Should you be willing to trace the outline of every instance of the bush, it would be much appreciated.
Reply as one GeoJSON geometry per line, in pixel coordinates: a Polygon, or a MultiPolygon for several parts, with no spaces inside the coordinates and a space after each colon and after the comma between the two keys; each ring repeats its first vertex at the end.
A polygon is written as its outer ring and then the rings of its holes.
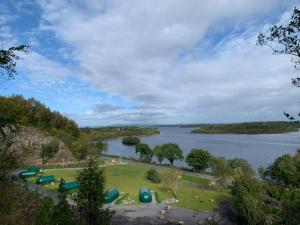
{"type": "Polygon", "coordinates": [[[158,193],[159,192],[155,192],[155,198],[157,203],[161,203],[161,199],[158,193]]]}
{"type": "Polygon", "coordinates": [[[126,145],[136,145],[140,143],[140,139],[138,137],[128,136],[130,137],[125,137],[122,139],[122,143],[126,145]]]}
{"type": "Polygon", "coordinates": [[[157,170],[154,169],[150,169],[147,173],[147,174],[146,178],[154,183],[161,183],[161,179],[157,171],[157,170]]]}

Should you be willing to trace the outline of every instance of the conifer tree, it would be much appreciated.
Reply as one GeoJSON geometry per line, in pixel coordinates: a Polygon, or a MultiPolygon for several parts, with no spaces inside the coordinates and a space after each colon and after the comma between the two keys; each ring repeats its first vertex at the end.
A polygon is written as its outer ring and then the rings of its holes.
{"type": "Polygon", "coordinates": [[[102,169],[98,169],[95,159],[90,155],[86,166],[79,176],[78,179],[80,186],[78,193],[75,199],[76,205],[77,203],[79,217],[80,217],[84,224],[91,225],[109,225],[114,212],[108,208],[104,208],[105,198],[105,182],[104,175],[102,169]]]}
{"type": "Polygon", "coordinates": [[[65,192],[63,192],[59,194],[59,201],[54,210],[52,218],[53,224],[58,225],[72,225],[76,224],[73,222],[72,216],[73,218],[73,213],[71,208],[67,200],[67,197],[65,192]]]}

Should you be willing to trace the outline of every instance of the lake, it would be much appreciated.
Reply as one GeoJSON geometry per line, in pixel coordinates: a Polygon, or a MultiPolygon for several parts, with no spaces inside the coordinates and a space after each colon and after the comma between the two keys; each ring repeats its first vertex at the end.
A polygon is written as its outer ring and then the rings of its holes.
{"type": "MultiPolygon", "coordinates": [[[[147,144],[152,148],[158,144],[169,143],[175,143],[179,145],[185,157],[192,148],[200,148],[208,150],[213,156],[222,156],[227,159],[236,157],[245,159],[249,161],[253,168],[257,168],[260,166],[267,166],[274,161],[275,158],[283,154],[294,154],[299,146],[300,148],[300,132],[295,132],[279,134],[257,134],[253,135],[239,134],[192,134],[191,130],[195,128],[166,127],[158,127],[160,131],[159,135],[141,137],[141,142],[147,144]]],[[[138,156],[135,152],[135,146],[127,146],[122,144],[122,139],[107,140],[108,145],[109,145],[107,154],[138,158],[138,156]]],[[[174,165],[181,166],[187,166],[184,161],[176,161],[174,165]]]]}

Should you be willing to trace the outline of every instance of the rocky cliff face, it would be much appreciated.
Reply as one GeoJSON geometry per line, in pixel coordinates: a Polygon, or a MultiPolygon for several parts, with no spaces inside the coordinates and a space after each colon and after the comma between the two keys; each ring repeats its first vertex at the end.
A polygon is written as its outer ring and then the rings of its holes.
{"type": "MultiPolygon", "coordinates": [[[[51,142],[54,138],[48,134],[42,133],[33,128],[27,127],[21,127],[14,138],[12,146],[10,146],[10,150],[15,152],[18,156],[18,161],[27,164],[41,164],[42,161],[40,155],[42,149],[42,145],[51,142]]],[[[75,161],[75,157],[69,149],[64,143],[60,141],[59,144],[59,150],[55,156],[49,160],[49,163],[66,163],[70,162],[75,161]]]]}

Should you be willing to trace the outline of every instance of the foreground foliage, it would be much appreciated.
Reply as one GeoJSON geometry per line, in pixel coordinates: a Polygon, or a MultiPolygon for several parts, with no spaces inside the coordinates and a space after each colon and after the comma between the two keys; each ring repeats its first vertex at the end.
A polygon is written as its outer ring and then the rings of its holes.
{"type": "Polygon", "coordinates": [[[259,169],[263,180],[258,180],[247,175],[236,177],[232,190],[233,198],[233,208],[237,217],[242,224],[257,225],[277,224],[292,225],[298,225],[300,220],[300,168],[299,163],[300,151],[298,151],[294,157],[288,155],[284,155],[276,159],[275,162],[265,169],[259,169]]]}

